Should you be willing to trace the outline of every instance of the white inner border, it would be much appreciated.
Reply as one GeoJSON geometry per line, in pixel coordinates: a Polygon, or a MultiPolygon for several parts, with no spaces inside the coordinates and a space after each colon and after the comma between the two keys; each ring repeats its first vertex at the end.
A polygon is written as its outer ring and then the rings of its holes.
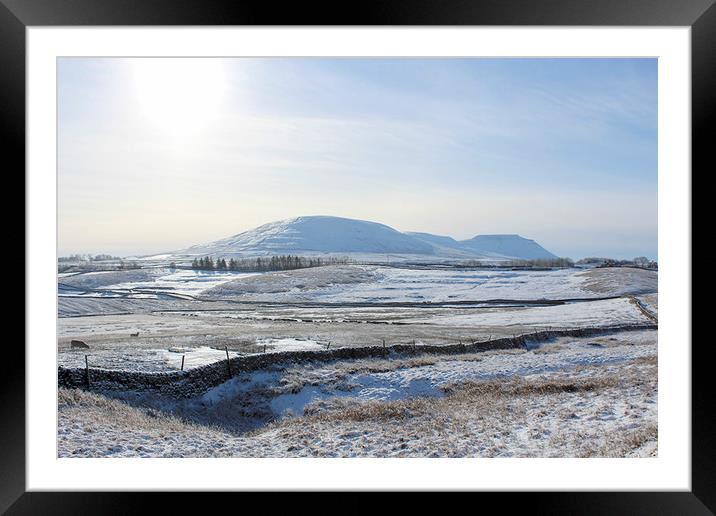
{"type": "Polygon", "coordinates": [[[27,364],[27,490],[147,490],[322,489],[645,490],[690,490],[690,363],[691,359],[690,232],[690,28],[590,28],[512,27],[490,28],[252,28],[230,27],[196,28],[59,28],[32,27],[27,30],[27,183],[28,197],[26,350],[27,364]],[[128,459],[57,459],[56,454],[56,73],[56,56],[387,56],[658,57],[659,203],[660,326],[659,333],[659,457],[646,459],[128,459]]]}

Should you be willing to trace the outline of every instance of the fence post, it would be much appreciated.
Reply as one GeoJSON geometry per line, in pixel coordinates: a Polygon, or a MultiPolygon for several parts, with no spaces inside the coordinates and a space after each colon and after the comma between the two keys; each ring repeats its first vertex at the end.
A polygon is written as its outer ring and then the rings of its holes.
{"type": "Polygon", "coordinates": [[[383,347],[384,348],[386,347],[385,340],[386,339],[382,339],[383,347]]]}
{"type": "Polygon", "coordinates": [[[229,356],[228,352],[228,348],[229,347],[225,346],[225,350],[227,358],[227,366],[228,374],[229,378],[232,378],[232,374],[229,356]]]}
{"type": "Polygon", "coordinates": [[[87,387],[89,390],[91,386],[90,379],[90,375],[88,363],[88,355],[85,355],[86,373],[86,381],[87,387]]]}
{"type": "Polygon", "coordinates": [[[183,371],[185,359],[185,355],[182,355],[181,367],[181,371],[183,371]]]}

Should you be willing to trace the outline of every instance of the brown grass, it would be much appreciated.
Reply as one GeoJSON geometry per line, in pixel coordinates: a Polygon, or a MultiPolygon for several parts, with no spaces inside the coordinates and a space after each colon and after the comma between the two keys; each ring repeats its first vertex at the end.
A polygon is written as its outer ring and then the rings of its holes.
{"type": "MultiPolygon", "coordinates": [[[[619,379],[611,377],[570,380],[551,379],[547,380],[525,380],[520,378],[507,380],[473,381],[447,385],[443,388],[446,398],[413,398],[389,402],[373,401],[360,402],[339,399],[317,403],[306,408],[304,418],[315,422],[342,421],[362,422],[369,421],[383,422],[408,419],[438,414],[446,408],[466,404],[475,410],[492,411],[502,407],[509,398],[523,398],[531,396],[546,396],[563,393],[591,392],[616,387],[619,383],[619,379]]],[[[289,420],[278,424],[290,424],[289,420]]]]}
{"type": "MultiPolygon", "coordinates": [[[[437,456],[446,457],[514,455],[535,456],[618,457],[655,454],[658,434],[653,410],[647,411],[644,400],[654,400],[657,383],[657,357],[645,357],[613,366],[587,366],[580,368],[581,376],[575,376],[574,371],[551,373],[535,377],[463,382],[444,386],[442,397],[422,397],[389,402],[374,401],[358,402],[353,399],[335,398],[310,405],[302,417],[281,420],[239,437],[214,432],[214,428],[190,423],[147,409],[138,409],[121,402],[80,390],[60,389],[58,400],[64,421],[81,422],[83,433],[110,428],[117,432],[145,432],[153,441],[158,436],[194,436],[202,432],[201,442],[240,439],[223,453],[253,456],[263,455],[261,443],[270,444],[273,454],[295,456],[437,456]],[[620,420],[616,422],[601,414],[614,408],[620,420]]],[[[364,365],[336,363],[336,374],[363,371],[381,372],[393,369],[397,361],[378,359],[364,365]]],[[[401,367],[428,365],[439,360],[435,357],[415,357],[399,361],[401,367]]],[[[321,378],[308,370],[303,382],[321,378]]],[[[188,454],[214,453],[208,449],[188,450],[188,454]]],[[[302,383],[297,371],[292,377],[298,385],[302,383]]]]}
{"type": "Polygon", "coordinates": [[[656,386],[656,356],[626,362],[616,374],[603,374],[599,367],[592,367],[591,373],[579,378],[558,374],[540,378],[475,381],[449,385],[444,388],[445,397],[408,399],[389,402],[358,402],[340,399],[320,402],[309,407],[303,417],[275,422],[270,427],[299,442],[298,449],[310,455],[324,455],[320,445],[314,445],[312,436],[346,432],[360,435],[377,433],[395,441],[398,448],[392,456],[415,456],[416,451],[404,447],[403,442],[422,442],[432,456],[494,456],[510,452],[504,439],[521,428],[532,444],[523,449],[539,449],[543,451],[517,452],[519,456],[618,457],[656,453],[657,428],[655,423],[643,422],[635,429],[601,433],[603,426],[598,421],[580,430],[570,423],[592,419],[598,412],[581,410],[565,398],[576,396],[575,401],[606,397],[620,400],[639,391],[652,397],[656,386]],[[648,443],[654,443],[654,449],[641,449],[648,443]]]}
{"type": "Polygon", "coordinates": [[[198,425],[152,409],[142,409],[131,406],[118,400],[111,399],[101,395],[77,389],[58,388],[58,407],[62,410],[65,417],[83,422],[89,431],[96,427],[107,426],[115,428],[125,428],[132,431],[151,429],[161,435],[171,432],[187,432],[201,430],[219,430],[213,427],[198,425]]]}
{"type": "Polygon", "coordinates": [[[644,426],[618,434],[610,435],[605,436],[607,441],[599,448],[595,450],[589,450],[585,456],[589,456],[610,457],[615,458],[628,456],[642,447],[649,443],[658,441],[658,428],[656,424],[648,424],[644,426]]]}
{"type": "Polygon", "coordinates": [[[540,396],[563,393],[589,392],[614,387],[619,383],[619,379],[612,377],[602,377],[586,379],[569,379],[527,380],[520,378],[513,379],[506,381],[494,381],[481,382],[471,381],[448,385],[443,388],[446,394],[469,399],[479,396],[497,396],[520,397],[534,395],[540,396]]]}

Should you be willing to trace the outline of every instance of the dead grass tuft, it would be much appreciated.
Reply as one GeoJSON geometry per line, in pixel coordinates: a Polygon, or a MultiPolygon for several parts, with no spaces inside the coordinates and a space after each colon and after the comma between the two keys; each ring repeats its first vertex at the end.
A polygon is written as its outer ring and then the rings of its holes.
{"type": "Polygon", "coordinates": [[[310,407],[306,412],[307,416],[315,421],[336,421],[336,420],[357,422],[372,421],[383,422],[408,419],[413,416],[416,410],[415,403],[410,403],[410,401],[390,402],[389,403],[374,401],[347,404],[340,408],[335,408],[331,410],[315,410],[310,407]]]}
{"type": "Polygon", "coordinates": [[[540,396],[564,393],[590,392],[615,387],[620,383],[617,377],[599,377],[597,378],[573,379],[550,379],[528,380],[518,378],[505,381],[495,380],[479,382],[473,381],[446,385],[443,389],[446,394],[450,396],[468,399],[478,397],[493,396],[520,397],[534,395],[540,396]]]}
{"type": "MultiPolygon", "coordinates": [[[[614,457],[627,457],[646,445],[652,443],[656,444],[658,440],[658,428],[656,424],[650,423],[638,428],[622,433],[616,433],[606,436],[606,442],[598,449],[593,451],[587,456],[614,457]]],[[[657,449],[655,445],[654,451],[657,449]]]]}
{"type": "Polygon", "coordinates": [[[152,409],[142,409],[131,406],[121,401],[108,398],[102,395],[77,389],[58,388],[58,406],[68,418],[83,421],[88,428],[101,427],[125,428],[129,431],[135,431],[142,430],[162,434],[170,432],[194,432],[200,430],[218,431],[218,427],[194,424],[163,412],[152,409]]]}

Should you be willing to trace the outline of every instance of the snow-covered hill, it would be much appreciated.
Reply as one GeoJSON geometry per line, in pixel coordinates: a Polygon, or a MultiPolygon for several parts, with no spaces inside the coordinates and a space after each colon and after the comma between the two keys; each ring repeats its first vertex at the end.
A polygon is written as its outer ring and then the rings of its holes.
{"type": "Polygon", "coordinates": [[[495,235],[479,235],[471,239],[459,241],[447,236],[443,236],[426,233],[413,232],[408,234],[433,245],[439,248],[447,248],[461,251],[470,255],[476,255],[488,258],[494,257],[501,258],[534,259],[545,259],[556,258],[556,256],[545,249],[533,240],[527,239],[515,234],[495,235]]]}
{"type": "Polygon", "coordinates": [[[296,218],[272,222],[227,238],[191,247],[171,254],[172,258],[210,255],[216,257],[240,257],[278,255],[284,254],[303,255],[327,254],[353,256],[363,259],[379,256],[432,259],[507,259],[522,258],[527,259],[556,257],[535,242],[516,235],[486,235],[463,241],[457,241],[451,237],[434,235],[427,233],[403,233],[381,223],[329,216],[302,216],[296,218]]]}
{"type": "Polygon", "coordinates": [[[190,254],[266,254],[336,253],[392,253],[429,255],[435,253],[432,246],[411,236],[379,223],[329,216],[304,216],[270,223],[236,235],[204,245],[194,246],[186,250],[190,254]]]}
{"type": "Polygon", "coordinates": [[[460,247],[469,250],[478,254],[493,255],[523,259],[544,259],[557,258],[555,255],[545,249],[533,240],[523,238],[515,234],[508,234],[504,235],[479,235],[471,239],[460,242],[460,247]]]}
{"type": "Polygon", "coordinates": [[[419,239],[432,244],[447,247],[455,248],[459,247],[459,242],[451,237],[447,236],[436,235],[428,233],[418,232],[406,232],[406,234],[413,236],[419,239]]]}

